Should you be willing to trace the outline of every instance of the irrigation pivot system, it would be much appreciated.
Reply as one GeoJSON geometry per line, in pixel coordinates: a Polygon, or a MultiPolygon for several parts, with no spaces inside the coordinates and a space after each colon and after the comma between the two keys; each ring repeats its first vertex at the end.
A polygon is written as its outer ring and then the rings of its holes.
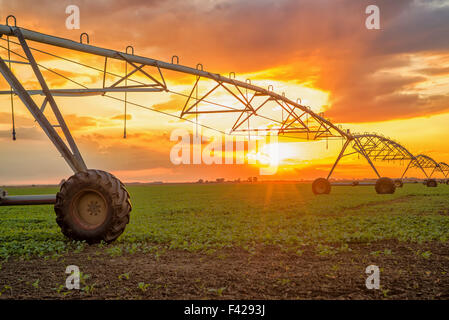
{"type": "Polygon", "coordinates": [[[378,194],[394,193],[396,186],[402,186],[401,179],[395,181],[380,175],[374,164],[375,161],[409,161],[402,178],[409,168],[418,168],[425,174],[427,186],[437,186],[437,181],[431,177],[439,171],[446,179],[449,173],[449,165],[437,162],[424,155],[415,156],[397,142],[376,134],[354,134],[333,123],[322,114],[313,112],[310,107],[302,105],[300,99],[294,101],[281,94],[275,93],[272,86],[265,88],[254,85],[248,78],[244,81],[236,80],[235,73],[231,72],[228,77],[205,71],[201,63],[194,68],[179,65],[179,57],[173,56],[170,63],[135,55],[133,47],[129,46],[122,52],[90,45],[88,35],[83,33],[78,42],[17,27],[15,17],[9,15],[5,25],[0,25],[0,51],[0,72],[11,88],[0,93],[10,95],[13,119],[12,138],[17,139],[14,124],[14,96],[18,96],[73,171],[73,175],[62,183],[57,195],[21,196],[8,196],[5,191],[0,191],[0,206],[13,205],[54,204],[56,220],[62,231],[67,237],[92,243],[103,241],[109,242],[115,240],[124,230],[129,220],[131,208],[130,197],[121,181],[106,171],[88,169],[59,107],[55,97],[79,97],[97,95],[124,103],[124,138],[126,138],[126,118],[127,106],[143,108],[204,126],[198,123],[198,116],[209,118],[226,115],[233,120],[226,131],[207,126],[224,134],[244,135],[273,134],[309,140],[343,139],[343,146],[327,178],[316,179],[311,186],[314,194],[328,194],[331,189],[330,178],[340,159],[351,154],[358,154],[365,158],[378,177],[375,187],[378,194]],[[40,64],[35,58],[43,55],[98,72],[103,81],[102,85],[93,88],[72,79],[51,68],[40,64]],[[180,114],[172,114],[128,100],[127,93],[167,93],[183,97],[185,102],[180,108],[180,114]],[[54,54],[56,47],[104,58],[103,67],[96,67],[54,54]],[[30,67],[41,89],[26,89],[11,69],[13,64],[25,65],[30,67]],[[192,76],[193,87],[187,91],[180,92],[169,87],[167,73],[172,73],[192,76]],[[75,86],[70,88],[50,88],[41,70],[63,78],[75,86]],[[119,75],[107,68],[111,61],[125,63],[125,73],[119,75]],[[130,77],[134,74],[140,74],[147,82],[138,81],[130,77]],[[45,50],[30,46],[31,42],[45,46],[45,50]],[[110,85],[106,79],[111,77],[116,79],[110,85]],[[226,96],[226,104],[216,96],[226,96]],[[124,99],[118,97],[116,93],[124,93],[124,99]],[[7,24],[13,18],[14,25],[7,24]],[[43,101],[37,101],[42,95],[43,101]],[[56,119],[56,124],[49,119],[56,119]]]}

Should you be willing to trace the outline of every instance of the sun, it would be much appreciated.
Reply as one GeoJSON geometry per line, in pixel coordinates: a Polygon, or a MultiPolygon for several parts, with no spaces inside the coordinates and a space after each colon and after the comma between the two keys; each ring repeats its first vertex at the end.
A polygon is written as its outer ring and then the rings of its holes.
{"type": "Polygon", "coordinates": [[[276,142],[272,143],[266,144],[257,152],[253,152],[247,155],[251,160],[257,160],[258,163],[262,165],[277,166],[283,165],[290,164],[291,159],[296,159],[300,158],[301,150],[297,143],[283,143],[276,142]]]}

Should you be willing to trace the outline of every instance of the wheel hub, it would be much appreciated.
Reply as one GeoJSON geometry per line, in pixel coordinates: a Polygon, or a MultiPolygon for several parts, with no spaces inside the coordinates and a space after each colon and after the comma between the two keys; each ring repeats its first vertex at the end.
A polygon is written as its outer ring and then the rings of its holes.
{"type": "Polygon", "coordinates": [[[86,190],[79,193],[75,198],[73,204],[73,209],[72,211],[78,223],[79,223],[84,227],[90,229],[95,228],[99,226],[106,220],[107,214],[107,204],[103,196],[98,192],[94,190],[86,190]]]}
{"type": "Polygon", "coordinates": [[[326,189],[326,185],[323,183],[318,183],[316,187],[316,190],[320,193],[324,193],[326,189]]]}

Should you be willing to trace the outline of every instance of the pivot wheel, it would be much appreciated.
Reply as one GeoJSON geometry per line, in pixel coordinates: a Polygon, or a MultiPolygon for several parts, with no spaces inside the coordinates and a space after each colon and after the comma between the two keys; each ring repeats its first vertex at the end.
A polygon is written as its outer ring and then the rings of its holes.
{"type": "Polygon", "coordinates": [[[394,182],[396,187],[400,187],[401,188],[403,187],[403,183],[401,179],[396,179],[394,182]]]}
{"type": "Polygon", "coordinates": [[[312,185],[312,190],[314,194],[329,194],[331,189],[331,186],[328,180],[324,178],[319,178],[315,180],[312,185]]]}
{"type": "Polygon", "coordinates": [[[376,181],[375,188],[375,189],[378,194],[393,194],[395,191],[396,186],[392,179],[385,177],[381,178],[380,178],[376,181]]]}
{"type": "Polygon", "coordinates": [[[57,193],[55,206],[56,220],[61,229],[62,233],[70,239],[79,240],[84,240],[90,243],[97,243],[101,241],[112,242],[122,234],[129,221],[131,206],[128,193],[121,181],[111,174],[100,170],[88,170],[84,172],[77,173],[64,182],[61,186],[60,192],[57,193]]]}
{"type": "Polygon", "coordinates": [[[434,179],[428,179],[426,182],[427,187],[437,187],[437,181],[434,179]]]}

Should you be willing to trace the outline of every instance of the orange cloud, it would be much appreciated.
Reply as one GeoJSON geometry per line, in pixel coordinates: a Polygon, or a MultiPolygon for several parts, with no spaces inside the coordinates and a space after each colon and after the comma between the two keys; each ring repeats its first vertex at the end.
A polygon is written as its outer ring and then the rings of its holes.
{"type": "Polygon", "coordinates": [[[181,96],[175,95],[170,95],[169,100],[165,102],[152,105],[152,108],[163,111],[177,111],[179,114],[185,104],[187,98],[181,96]]]}
{"type": "MultiPolygon", "coordinates": [[[[181,63],[194,66],[201,61],[209,71],[263,74],[263,70],[281,68],[282,72],[267,73],[277,80],[295,83],[304,83],[330,93],[328,115],[338,122],[360,122],[406,118],[433,113],[446,112],[445,99],[437,96],[422,97],[414,92],[407,92],[410,86],[447,72],[448,65],[420,69],[426,77],[401,75],[395,78],[379,75],[380,71],[410,64],[403,54],[431,51],[448,54],[449,46],[446,40],[448,28],[449,7],[438,7],[408,0],[392,1],[375,1],[382,11],[382,31],[367,30],[364,26],[366,15],[363,10],[373,1],[291,1],[287,0],[250,2],[240,1],[219,1],[215,3],[199,5],[195,2],[175,0],[167,1],[119,0],[104,2],[78,1],[81,12],[82,30],[74,31],[64,29],[66,3],[44,0],[38,4],[27,0],[19,3],[6,3],[5,12],[17,13],[19,24],[42,31],[72,38],[79,36],[80,31],[90,32],[92,44],[123,50],[128,44],[133,44],[137,54],[153,57],[168,61],[174,53],[181,57],[181,63]],[[39,22],[39,12],[44,12],[53,18],[39,22]],[[408,15],[400,15],[407,10],[408,15]],[[148,30],[145,34],[138,30],[148,30]]],[[[109,69],[121,73],[122,65],[109,69]]],[[[102,68],[102,59],[98,59],[98,68],[102,68]]],[[[171,106],[160,104],[163,109],[171,106]]],[[[62,79],[58,84],[64,84],[62,79]]]]}
{"type": "MultiPolygon", "coordinates": [[[[343,123],[383,121],[433,115],[448,112],[449,104],[447,73],[449,69],[449,6],[432,6],[433,1],[389,0],[374,0],[381,10],[381,30],[368,30],[364,27],[366,6],[373,1],[279,0],[242,1],[226,0],[207,2],[176,0],[146,0],[76,1],[81,10],[81,30],[66,30],[65,25],[65,7],[73,1],[23,0],[3,2],[2,13],[17,15],[19,26],[79,41],[80,32],[89,32],[91,44],[124,51],[127,45],[133,45],[136,54],[169,61],[174,54],[179,55],[181,64],[196,66],[200,61],[206,70],[227,75],[233,70],[238,75],[254,75],[253,84],[265,83],[270,79],[276,80],[280,91],[298,84],[326,93],[326,116],[343,123]]],[[[125,142],[105,131],[118,128],[123,117],[111,102],[111,113],[101,118],[99,109],[78,109],[88,115],[66,115],[69,126],[78,136],[94,166],[107,168],[125,173],[132,167],[147,175],[164,173],[175,179],[190,179],[195,175],[233,174],[233,169],[219,167],[214,169],[197,167],[190,173],[178,168],[166,170],[154,168],[168,168],[169,133],[129,133],[125,142]]],[[[92,86],[101,85],[102,73],[82,70],[57,63],[54,57],[36,53],[38,59],[65,76],[92,86]]],[[[75,52],[32,43],[59,55],[63,55],[77,61],[87,62],[102,71],[104,59],[75,52]]],[[[165,101],[148,99],[141,102],[157,110],[178,112],[185,102],[185,98],[172,95],[165,101]]],[[[192,83],[195,79],[180,73],[164,72],[169,87],[192,83]]],[[[295,173],[282,171],[278,176],[289,177],[323,175],[328,167],[309,168],[295,173]]],[[[76,87],[72,83],[47,71],[42,71],[52,87],[76,87]]],[[[29,117],[17,118],[24,136],[34,137],[38,130],[32,128],[29,117]]],[[[123,61],[109,61],[107,70],[121,76],[125,73],[123,61]]],[[[38,88],[29,73],[19,72],[27,88],[38,88]]],[[[9,124],[8,111],[0,115],[0,123],[9,124]]],[[[238,168],[235,174],[244,175],[255,168],[238,168]]],[[[140,121],[140,114],[127,115],[127,120],[140,121]]],[[[119,78],[107,75],[106,84],[114,83],[119,78]]],[[[141,80],[145,77],[137,73],[132,78],[141,80]]],[[[0,136],[7,137],[10,133],[6,129],[0,136]]],[[[364,169],[352,167],[365,175],[364,169]]],[[[351,175],[351,167],[344,174],[351,175]]],[[[153,123],[160,125],[158,117],[153,123]]],[[[444,134],[445,126],[439,129],[444,134]]]]}
{"type": "MultiPolygon", "coordinates": [[[[124,119],[124,114],[121,114],[113,116],[109,119],[114,120],[119,120],[123,121],[124,119]]],[[[132,115],[130,114],[126,114],[126,120],[132,120],[132,115]]]]}

